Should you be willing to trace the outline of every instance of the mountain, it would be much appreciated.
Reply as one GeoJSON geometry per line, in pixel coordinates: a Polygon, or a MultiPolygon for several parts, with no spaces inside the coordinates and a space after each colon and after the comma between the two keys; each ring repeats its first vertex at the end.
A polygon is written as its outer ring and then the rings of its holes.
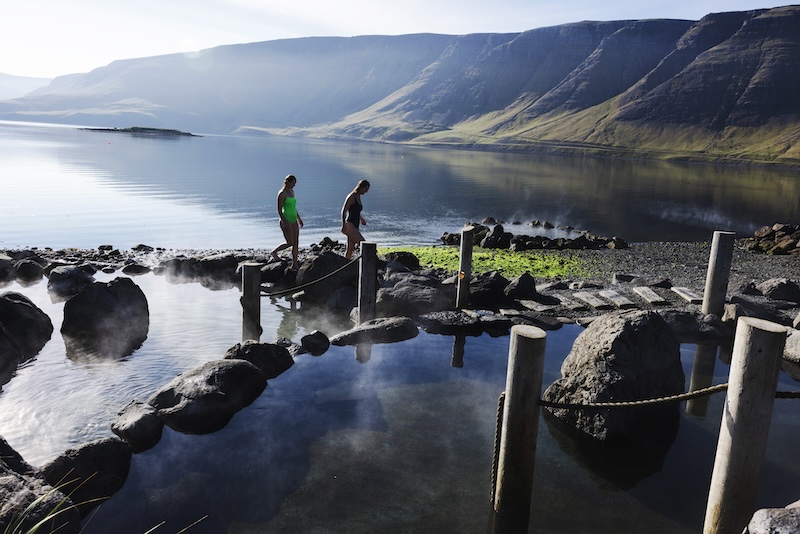
{"type": "Polygon", "coordinates": [[[0,100],[12,99],[20,97],[34,90],[47,85],[52,80],[48,78],[24,77],[16,76],[0,73],[0,100]]]}
{"type": "Polygon", "coordinates": [[[698,21],[668,20],[587,21],[508,34],[368,36],[289,39],[218,47],[197,52],[117,61],[91,72],[56,78],[48,85],[20,98],[0,103],[0,119],[56,122],[111,127],[139,126],[172,128],[199,133],[264,132],[272,134],[355,139],[453,147],[717,161],[728,160],[800,164],[800,5],[750,11],[710,14],[698,21]]]}

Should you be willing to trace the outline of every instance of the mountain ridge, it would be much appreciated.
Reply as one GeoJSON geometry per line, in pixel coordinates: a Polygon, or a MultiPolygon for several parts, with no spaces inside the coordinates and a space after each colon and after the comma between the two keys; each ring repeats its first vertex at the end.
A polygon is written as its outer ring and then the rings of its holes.
{"type": "Polygon", "coordinates": [[[19,98],[0,102],[0,119],[110,126],[165,127],[204,133],[246,132],[485,149],[800,165],[800,6],[710,14],[697,21],[658,19],[599,22],[585,21],[507,34],[481,33],[464,35],[416,34],[399,36],[311,37],[222,46],[193,53],[120,60],[87,73],[55,78],[49,85],[19,98]]]}

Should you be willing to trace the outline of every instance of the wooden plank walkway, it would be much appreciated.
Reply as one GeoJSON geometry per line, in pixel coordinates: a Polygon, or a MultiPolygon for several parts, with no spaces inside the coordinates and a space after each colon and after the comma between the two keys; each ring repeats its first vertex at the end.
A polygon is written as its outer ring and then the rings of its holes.
{"type": "Polygon", "coordinates": [[[559,300],[562,306],[575,311],[585,310],[587,309],[586,305],[580,302],[577,302],[567,297],[556,294],[552,295],[559,300]]]}
{"type": "Polygon", "coordinates": [[[524,307],[535,312],[543,313],[548,312],[555,310],[559,306],[553,305],[543,304],[533,300],[521,299],[518,302],[524,307]]]}
{"type": "Polygon", "coordinates": [[[612,305],[602,300],[596,296],[589,292],[575,292],[573,295],[574,297],[583,301],[594,308],[599,309],[608,309],[612,307],[612,305]]]}
{"type": "Polygon", "coordinates": [[[685,287],[672,287],[671,290],[689,302],[693,304],[702,304],[703,296],[685,287]]]}
{"type": "Polygon", "coordinates": [[[604,290],[599,292],[599,295],[609,300],[616,306],[621,309],[636,307],[636,304],[630,300],[626,297],[620,294],[614,290],[604,290]]]}
{"type": "Polygon", "coordinates": [[[667,300],[663,298],[655,292],[652,288],[644,286],[638,286],[631,289],[647,302],[654,305],[666,304],[667,300]]]}

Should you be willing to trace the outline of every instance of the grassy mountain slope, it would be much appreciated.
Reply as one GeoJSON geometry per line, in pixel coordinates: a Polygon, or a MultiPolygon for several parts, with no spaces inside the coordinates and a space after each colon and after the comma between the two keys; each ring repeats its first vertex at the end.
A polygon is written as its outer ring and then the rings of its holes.
{"type": "Polygon", "coordinates": [[[41,120],[103,126],[153,126],[200,132],[260,131],[278,134],[485,148],[717,160],[742,160],[800,165],[800,30],[800,5],[779,8],[708,15],[699,21],[667,20],[581,22],[511,34],[368,36],[349,38],[304,38],[225,46],[199,52],[118,61],[89,73],[57,78],[48,86],[19,99],[0,103],[0,119],[41,120]]]}

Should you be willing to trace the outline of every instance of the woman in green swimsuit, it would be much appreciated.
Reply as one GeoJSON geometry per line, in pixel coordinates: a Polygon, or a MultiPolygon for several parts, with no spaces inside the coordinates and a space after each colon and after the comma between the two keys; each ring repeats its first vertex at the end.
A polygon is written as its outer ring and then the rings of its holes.
{"type": "Polygon", "coordinates": [[[296,177],[290,174],[284,179],[282,188],[277,195],[277,209],[280,219],[280,227],[285,238],[286,242],[275,248],[271,253],[272,258],[276,261],[282,261],[277,253],[282,250],[291,247],[292,251],[292,263],[291,268],[296,270],[298,266],[299,238],[299,230],[303,226],[303,222],[296,209],[296,200],[294,192],[294,187],[297,181],[296,177]]]}

